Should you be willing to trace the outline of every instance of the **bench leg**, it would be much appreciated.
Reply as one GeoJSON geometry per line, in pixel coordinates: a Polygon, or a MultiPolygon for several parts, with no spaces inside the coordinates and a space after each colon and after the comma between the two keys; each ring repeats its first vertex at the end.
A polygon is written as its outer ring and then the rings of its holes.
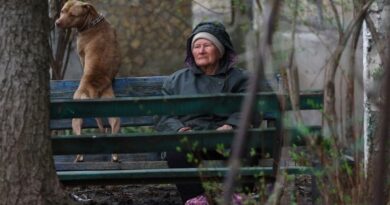
{"type": "MultiPolygon", "coordinates": [[[[312,198],[312,204],[316,204],[316,202],[319,198],[320,197],[320,193],[318,187],[317,178],[314,172],[313,174],[312,172],[311,176],[311,180],[312,180],[311,184],[312,198]]],[[[320,167],[320,163],[316,161],[313,161],[312,163],[312,167],[314,167],[316,169],[320,167]]]]}
{"type": "Polygon", "coordinates": [[[312,187],[311,186],[312,192],[312,201],[314,205],[319,197],[319,192],[317,182],[316,176],[313,174],[311,175],[312,181],[311,185],[312,187]]]}

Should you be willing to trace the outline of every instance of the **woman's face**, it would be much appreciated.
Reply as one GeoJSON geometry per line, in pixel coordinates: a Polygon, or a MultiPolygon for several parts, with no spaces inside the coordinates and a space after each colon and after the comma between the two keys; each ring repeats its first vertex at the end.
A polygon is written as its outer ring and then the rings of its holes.
{"type": "Polygon", "coordinates": [[[220,56],[218,48],[210,41],[202,38],[195,41],[192,50],[192,52],[196,65],[200,67],[212,66],[217,64],[220,58],[220,56]]]}

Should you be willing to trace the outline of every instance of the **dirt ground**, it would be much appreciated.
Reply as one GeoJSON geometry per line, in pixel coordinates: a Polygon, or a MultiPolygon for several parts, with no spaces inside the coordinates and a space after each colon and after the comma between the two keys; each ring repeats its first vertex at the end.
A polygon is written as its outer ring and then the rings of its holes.
{"type": "Polygon", "coordinates": [[[71,195],[75,200],[85,202],[82,204],[95,205],[178,205],[182,204],[180,197],[174,185],[164,184],[160,185],[127,185],[105,186],[90,186],[67,188],[71,195]]]}
{"type": "MultiPolygon", "coordinates": [[[[68,191],[75,200],[83,202],[88,205],[181,205],[182,203],[179,195],[176,189],[175,185],[167,184],[155,185],[143,184],[141,185],[127,185],[105,186],[92,186],[70,187],[69,186],[68,191]]],[[[307,205],[312,204],[311,195],[311,176],[301,176],[296,178],[294,182],[289,183],[284,190],[284,195],[280,204],[294,204],[293,200],[299,205],[307,205]]],[[[256,204],[261,204],[261,202],[257,202],[256,204]]]]}

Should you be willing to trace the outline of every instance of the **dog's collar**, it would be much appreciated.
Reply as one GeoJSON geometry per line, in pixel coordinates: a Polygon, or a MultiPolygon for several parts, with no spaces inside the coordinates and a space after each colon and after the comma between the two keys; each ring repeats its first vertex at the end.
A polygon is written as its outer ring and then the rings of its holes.
{"type": "Polygon", "coordinates": [[[101,22],[104,18],[105,17],[101,14],[99,14],[98,17],[97,17],[93,20],[87,24],[85,25],[80,29],[78,29],[78,32],[82,32],[89,29],[90,28],[94,27],[95,26],[101,22]]]}

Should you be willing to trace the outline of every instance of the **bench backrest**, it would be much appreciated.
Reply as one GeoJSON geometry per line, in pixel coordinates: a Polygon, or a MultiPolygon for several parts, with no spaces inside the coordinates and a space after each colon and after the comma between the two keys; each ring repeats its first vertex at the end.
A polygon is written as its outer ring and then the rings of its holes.
{"type": "MultiPolygon", "coordinates": [[[[113,86],[116,97],[116,99],[120,99],[130,97],[141,97],[162,96],[161,89],[163,83],[167,76],[151,76],[147,77],[136,77],[116,78],[113,83],[113,86]]],[[[52,102],[64,100],[65,101],[72,99],[73,95],[79,84],[79,80],[52,80],[50,84],[50,98],[52,102]]],[[[155,121],[152,116],[147,116],[142,116],[132,117],[130,116],[121,118],[121,127],[134,126],[144,126],[153,125],[155,121]]],[[[57,119],[51,118],[50,128],[54,130],[71,129],[71,119],[58,119],[60,117],[56,117],[57,119]]],[[[276,79],[274,80],[262,81],[261,87],[265,90],[271,91],[271,87],[276,87],[278,83],[276,79]]],[[[92,118],[85,118],[83,124],[83,128],[97,128],[96,121],[92,118]]],[[[103,119],[104,125],[108,127],[107,121],[103,119]]]]}

